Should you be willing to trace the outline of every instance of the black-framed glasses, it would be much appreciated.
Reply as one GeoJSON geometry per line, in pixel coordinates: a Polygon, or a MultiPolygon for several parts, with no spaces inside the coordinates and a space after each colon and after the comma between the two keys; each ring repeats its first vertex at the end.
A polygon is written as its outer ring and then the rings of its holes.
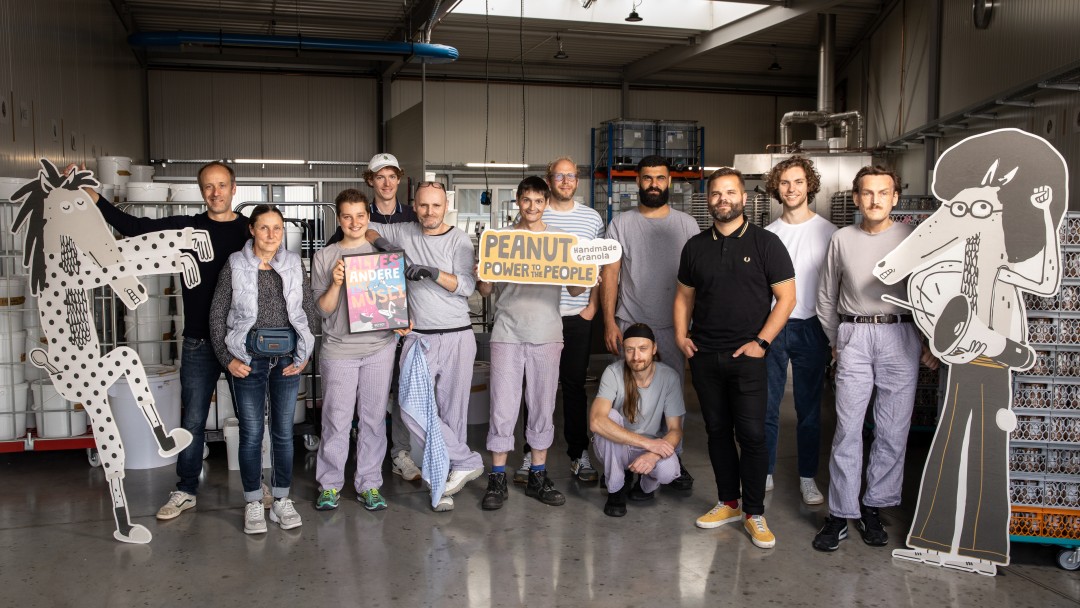
{"type": "Polygon", "coordinates": [[[415,191],[418,192],[421,188],[428,187],[433,187],[441,190],[446,191],[446,187],[443,183],[436,181],[422,181],[417,184],[415,191]]]}
{"type": "Polygon", "coordinates": [[[552,175],[552,179],[556,182],[568,182],[577,181],[578,177],[576,173],[556,173],[552,175]]]}

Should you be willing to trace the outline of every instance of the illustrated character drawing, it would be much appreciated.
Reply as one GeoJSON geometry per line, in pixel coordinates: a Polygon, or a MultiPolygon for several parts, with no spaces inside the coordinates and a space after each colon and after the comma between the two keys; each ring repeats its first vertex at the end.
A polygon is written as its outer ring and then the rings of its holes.
{"type": "Polygon", "coordinates": [[[942,206],[875,267],[875,275],[889,285],[908,277],[908,302],[892,301],[911,310],[933,353],[949,366],[947,389],[938,425],[922,478],[915,515],[906,541],[910,549],[895,549],[893,557],[993,576],[997,565],[1009,564],[1008,434],[1017,424],[1011,409],[1012,391],[1010,370],[1026,370],[1035,363],[1035,352],[1027,343],[1027,328],[1022,290],[1049,297],[1058,291],[1062,269],[1058,230],[1069,201],[1067,167],[1061,156],[1047,141],[1018,129],[1002,129],[967,138],[945,151],[937,161],[931,190],[942,206]]]}
{"type": "Polygon", "coordinates": [[[123,444],[108,401],[107,388],[124,376],[138,405],[152,429],[162,458],[175,455],[191,443],[192,435],[182,428],[167,432],[162,423],[141,362],[135,350],[125,346],[101,353],[87,290],[109,284],[118,298],[131,310],[147,300],[147,291],[137,276],[180,272],[187,287],[196,286],[201,279],[194,255],[180,250],[193,249],[203,261],[213,258],[212,246],[206,231],[187,229],[156,232],[117,241],[84,188],[98,185],[91,172],[72,169],[70,173],[62,173],[46,159],[41,159],[38,179],[23,186],[11,199],[20,204],[12,229],[13,234],[26,227],[23,264],[28,270],[31,291],[37,298],[47,350],[35,349],[28,354],[33,363],[46,371],[59,394],[72,403],[81,403],[89,418],[100,459],[110,490],[116,527],[114,538],[127,543],[148,543],[152,534],[143,526],[130,523],[123,483],[125,462],[123,444]]]}

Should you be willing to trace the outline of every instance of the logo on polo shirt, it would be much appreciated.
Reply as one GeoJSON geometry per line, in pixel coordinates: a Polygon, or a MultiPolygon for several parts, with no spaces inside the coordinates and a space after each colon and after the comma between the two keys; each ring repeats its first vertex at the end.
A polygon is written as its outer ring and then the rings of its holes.
{"type": "Polygon", "coordinates": [[[750,257],[744,257],[744,261],[745,263],[749,263],[750,261],[750,257]]]}

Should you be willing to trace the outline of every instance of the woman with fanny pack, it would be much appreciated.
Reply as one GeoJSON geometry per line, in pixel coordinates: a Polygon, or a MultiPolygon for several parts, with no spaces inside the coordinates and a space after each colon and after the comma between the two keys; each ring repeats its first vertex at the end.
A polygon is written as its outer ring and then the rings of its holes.
{"type": "Polygon", "coordinates": [[[299,256],[283,247],[284,219],[277,207],[258,205],[250,214],[249,227],[252,237],[240,251],[232,254],[221,273],[211,306],[211,337],[217,356],[230,372],[239,423],[239,462],[245,502],[244,532],[248,534],[266,533],[267,529],[261,498],[261,449],[267,392],[270,397],[269,421],[272,463],[271,491],[274,499],[269,518],[283,529],[297,528],[302,522],[289,497],[293,459],[293,420],[301,373],[313,352],[318,321],[312,297],[299,256]]]}

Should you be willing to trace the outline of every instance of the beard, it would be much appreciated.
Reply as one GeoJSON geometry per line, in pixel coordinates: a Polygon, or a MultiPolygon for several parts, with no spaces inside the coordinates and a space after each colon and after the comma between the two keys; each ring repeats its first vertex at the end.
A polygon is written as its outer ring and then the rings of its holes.
{"type": "Polygon", "coordinates": [[[667,204],[669,200],[670,189],[661,190],[656,188],[644,189],[639,189],[639,200],[642,205],[651,208],[658,208],[667,204]]]}
{"type": "Polygon", "coordinates": [[[709,205],[709,214],[717,221],[724,223],[736,220],[743,215],[745,205],[740,202],[733,202],[730,207],[730,211],[726,213],[720,211],[719,205],[709,205]]]}

